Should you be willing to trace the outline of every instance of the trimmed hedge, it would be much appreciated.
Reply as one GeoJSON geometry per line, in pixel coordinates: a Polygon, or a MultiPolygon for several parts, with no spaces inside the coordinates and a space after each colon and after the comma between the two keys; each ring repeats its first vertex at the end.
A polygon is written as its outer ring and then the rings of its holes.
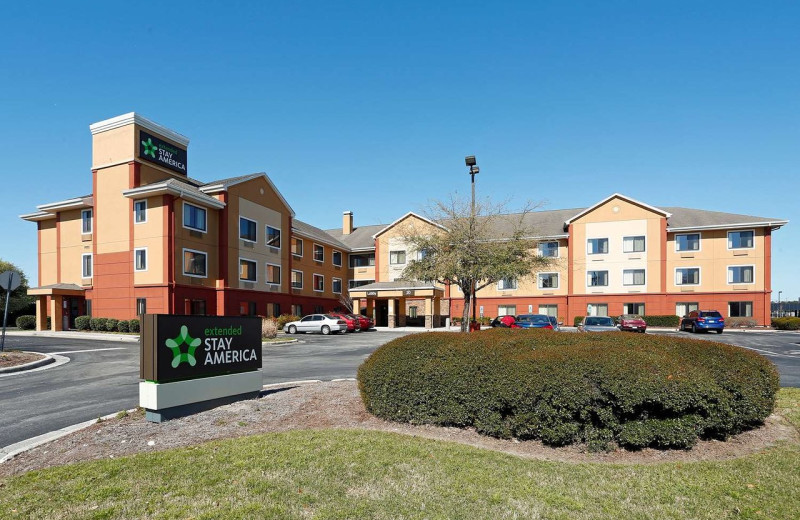
{"type": "Polygon", "coordinates": [[[15,322],[17,328],[24,330],[32,330],[36,328],[36,316],[32,315],[22,315],[17,318],[15,322]]]}
{"type": "Polygon", "coordinates": [[[573,321],[573,325],[574,327],[578,327],[581,323],[583,320],[584,316],[575,316],[574,320],[573,321]]]}
{"type": "Polygon", "coordinates": [[[139,333],[140,331],[140,320],[138,319],[132,319],[128,321],[129,327],[129,332],[135,333],[139,333]]]}
{"type": "Polygon", "coordinates": [[[781,318],[773,318],[771,322],[773,328],[780,330],[800,330],[800,317],[783,317],[781,318]]]}
{"type": "Polygon", "coordinates": [[[117,331],[120,332],[129,332],[129,321],[127,320],[120,320],[117,325],[117,331]]]}
{"type": "Polygon", "coordinates": [[[112,332],[118,331],[117,330],[117,326],[119,322],[119,320],[111,318],[106,319],[106,324],[105,331],[112,332]]]}
{"type": "Polygon", "coordinates": [[[671,327],[678,328],[681,318],[676,315],[646,315],[642,317],[646,323],[648,327],[671,327]]]}
{"type": "Polygon", "coordinates": [[[699,438],[722,438],[759,425],[773,411],[779,380],[774,364],[752,351],[719,343],[675,337],[613,333],[579,335],[535,330],[497,329],[471,334],[415,334],[393,340],[375,351],[358,369],[358,385],[367,410],[381,418],[401,422],[475,428],[480,433],[501,438],[538,439],[552,446],[586,441],[590,450],[606,449],[613,443],[633,450],[646,447],[686,449],[694,445],[699,438]]]}
{"type": "Polygon", "coordinates": [[[86,331],[90,330],[90,322],[91,318],[85,315],[83,316],[79,316],[75,318],[75,329],[82,331],[86,331]]]}
{"type": "Polygon", "coordinates": [[[93,331],[106,331],[106,328],[108,320],[107,318],[90,318],[90,329],[93,331]]]}
{"type": "Polygon", "coordinates": [[[287,323],[295,321],[299,321],[302,317],[287,314],[283,314],[276,318],[277,325],[279,330],[283,330],[283,328],[287,323]]]}

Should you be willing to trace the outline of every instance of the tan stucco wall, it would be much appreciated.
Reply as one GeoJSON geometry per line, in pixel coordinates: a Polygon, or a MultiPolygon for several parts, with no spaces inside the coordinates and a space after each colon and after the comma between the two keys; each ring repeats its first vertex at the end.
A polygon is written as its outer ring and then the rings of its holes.
{"type": "MultiPolygon", "coordinates": [[[[568,270],[567,251],[567,244],[566,240],[558,240],[559,244],[559,254],[558,258],[551,258],[552,262],[550,266],[532,272],[530,276],[525,277],[517,281],[517,289],[503,290],[498,289],[498,283],[492,284],[476,292],[478,297],[508,297],[510,298],[528,296],[543,296],[566,295],[568,292],[568,283],[567,274],[568,270]],[[558,273],[559,277],[559,281],[558,288],[544,288],[540,289],[538,286],[538,273],[558,273]]],[[[455,289],[460,293],[456,286],[451,286],[451,290],[455,289]]]]}
{"type": "MultiPolygon", "coordinates": [[[[303,257],[292,257],[292,269],[303,271],[303,290],[292,290],[292,294],[313,297],[338,298],[339,294],[332,292],[333,278],[338,278],[342,280],[342,293],[347,292],[348,280],[351,271],[347,268],[348,262],[348,257],[346,252],[325,243],[303,236],[296,235],[296,238],[304,239],[304,252],[303,257]],[[324,291],[318,292],[313,290],[313,274],[318,274],[324,276],[324,291]],[[313,248],[315,244],[323,247],[324,257],[323,262],[318,262],[313,259],[313,248]],[[342,267],[334,266],[332,260],[334,250],[342,253],[342,267]]],[[[287,285],[292,280],[287,272],[287,285]]]]}
{"type": "Polygon", "coordinates": [[[132,161],[135,154],[135,143],[136,143],[133,124],[92,135],[92,169],[97,169],[106,166],[119,163],[132,161]]]}
{"type": "Polygon", "coordinates": [[[49,285],[58,283],[57,276],[57,238],[56,219],[49,219],[38,222],[39,226],[40,253],[39,258],[41,278],[37,281],[39,286],[49,285]]]}
{"type": "Polygon", "coordinates": [[[83,280],[82,275],[82,253],[92,253],[92,247],[91,234],[82,236],[82,229],[81,210],[60,211],[60,243],[61,247],[60,262],[61,283],[73,283],[80,286],[83,280]]]}
{"type": "Polygon", "coordinates": [[[130,170],[127,164],[102,169],[96,172],[96,191],[94,199],[94,215],[95,219],[94,230],[96,234],[97,254],[115,253],[129,251],[130,237],[129,223],[131,218],[130,211],[130,200],[123,196],[122,192],[130,187],[130,170]]]}
{"type": "MultiPolygon", "coordinates": [[[[133,238],[134,249],[143,247],[147,248],[147,271],[134,271],[134,285],[155,285],[168,283],[164,271],[164,251],[165,229],[163,199],[162,195],[143,199],[147,201],[146,222],[133,224],[133,238]]],[[[133,252],[131,252],[131,262],[135,261],[133,252]]]]}
{"type": "Polygon", "coordinates": [[[175,264],[174,268],[176,283],[181,284],[209,287],[216,287],[219,272],[218,249],[219,210],[206,208],[206,218],[207,232],[193,235],[192,230],[183,227],[183,209],[186,202],[200,207],[204,206],[179,199],[174,200],[175,230],[175,264]],[[183,275],[183,249],[190,249],[202,252],[207,254],[206,278],[187,276],[183,275]]]}
{"type": "Polygon", "coordinates": [[[392,281],[400,277],[403,270],[411,260],[416,258],[416,253],[404,238],[415,235],[431,234],[438,232],[438,228],[414,215],[408,215],[376,238],[378,244],[375,262],[375,272],[381,282],[392,281]],[[406,250],[406,264],[400,264],[390,265],[390,251],[406,250]]]}

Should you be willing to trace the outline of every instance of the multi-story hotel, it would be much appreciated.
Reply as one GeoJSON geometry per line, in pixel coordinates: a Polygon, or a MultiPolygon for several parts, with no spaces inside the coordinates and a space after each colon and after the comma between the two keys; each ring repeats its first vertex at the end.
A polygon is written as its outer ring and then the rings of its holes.
{"type": "MultiPolygon", "coordinates": [[[[92,124],[92,194],[41,205],[22,219],[38,223],[39,285],[28,292],[37,297],[37,329],[43,329],[49,315],[53,331],[71,327],[79,314],[130,320],[143,313],[257,315],[303,314],[333,310],[349,292],[357,307],[384,326],[439,326],[447,316],[460,316],[464,299],[456,287],[400,280],[404,267],[417,255],[404,241],[409,225],[435,231],[435,224],[410,212],[389,225],[355,226],[353,213],[344,211],[342,228],[324,230],[295,219],[295,213],[265,173],[260,173],[205,182],[188,177],[186,137],[133,113],[92,124]]],[[[588,208],[529,213],[527,227],[535,230],[539,254],[553,260],[547,270],[518,280],[504,280],[477,293],[479,313],[485,316],[528,313],[551,314],[570,324],[575,315],[684,314],[693,309],[717,309],[726,316],[752,317],[759,324],[769,323],[771,288],[771,233],[788,222],[784,220],[674,207],[655,207],[616,193],[588,208]]]]}

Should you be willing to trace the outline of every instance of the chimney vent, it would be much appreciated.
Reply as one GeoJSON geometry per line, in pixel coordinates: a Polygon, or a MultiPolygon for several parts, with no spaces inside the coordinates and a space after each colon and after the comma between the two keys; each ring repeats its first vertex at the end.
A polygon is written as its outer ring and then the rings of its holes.
{"type": "Polygon", "coordinates": [[[352,233],[354,228],[353,225],[353,211],[344,211],[343,214],[343,223],[342,232],[344,235],[348,235],[352,233]]]}

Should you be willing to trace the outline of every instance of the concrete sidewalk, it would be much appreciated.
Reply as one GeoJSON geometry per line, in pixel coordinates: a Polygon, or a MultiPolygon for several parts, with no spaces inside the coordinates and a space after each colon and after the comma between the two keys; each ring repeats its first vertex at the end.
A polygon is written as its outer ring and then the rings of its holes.
{"type": "Polygon", "coordinates": [[[129,334],[97,332],[61,331],[18,331],[8,331],[6,336],[29,337],[44,337],[64,339],[81,339],[110,341],[139,342],[139,334],[129,334]]]}

